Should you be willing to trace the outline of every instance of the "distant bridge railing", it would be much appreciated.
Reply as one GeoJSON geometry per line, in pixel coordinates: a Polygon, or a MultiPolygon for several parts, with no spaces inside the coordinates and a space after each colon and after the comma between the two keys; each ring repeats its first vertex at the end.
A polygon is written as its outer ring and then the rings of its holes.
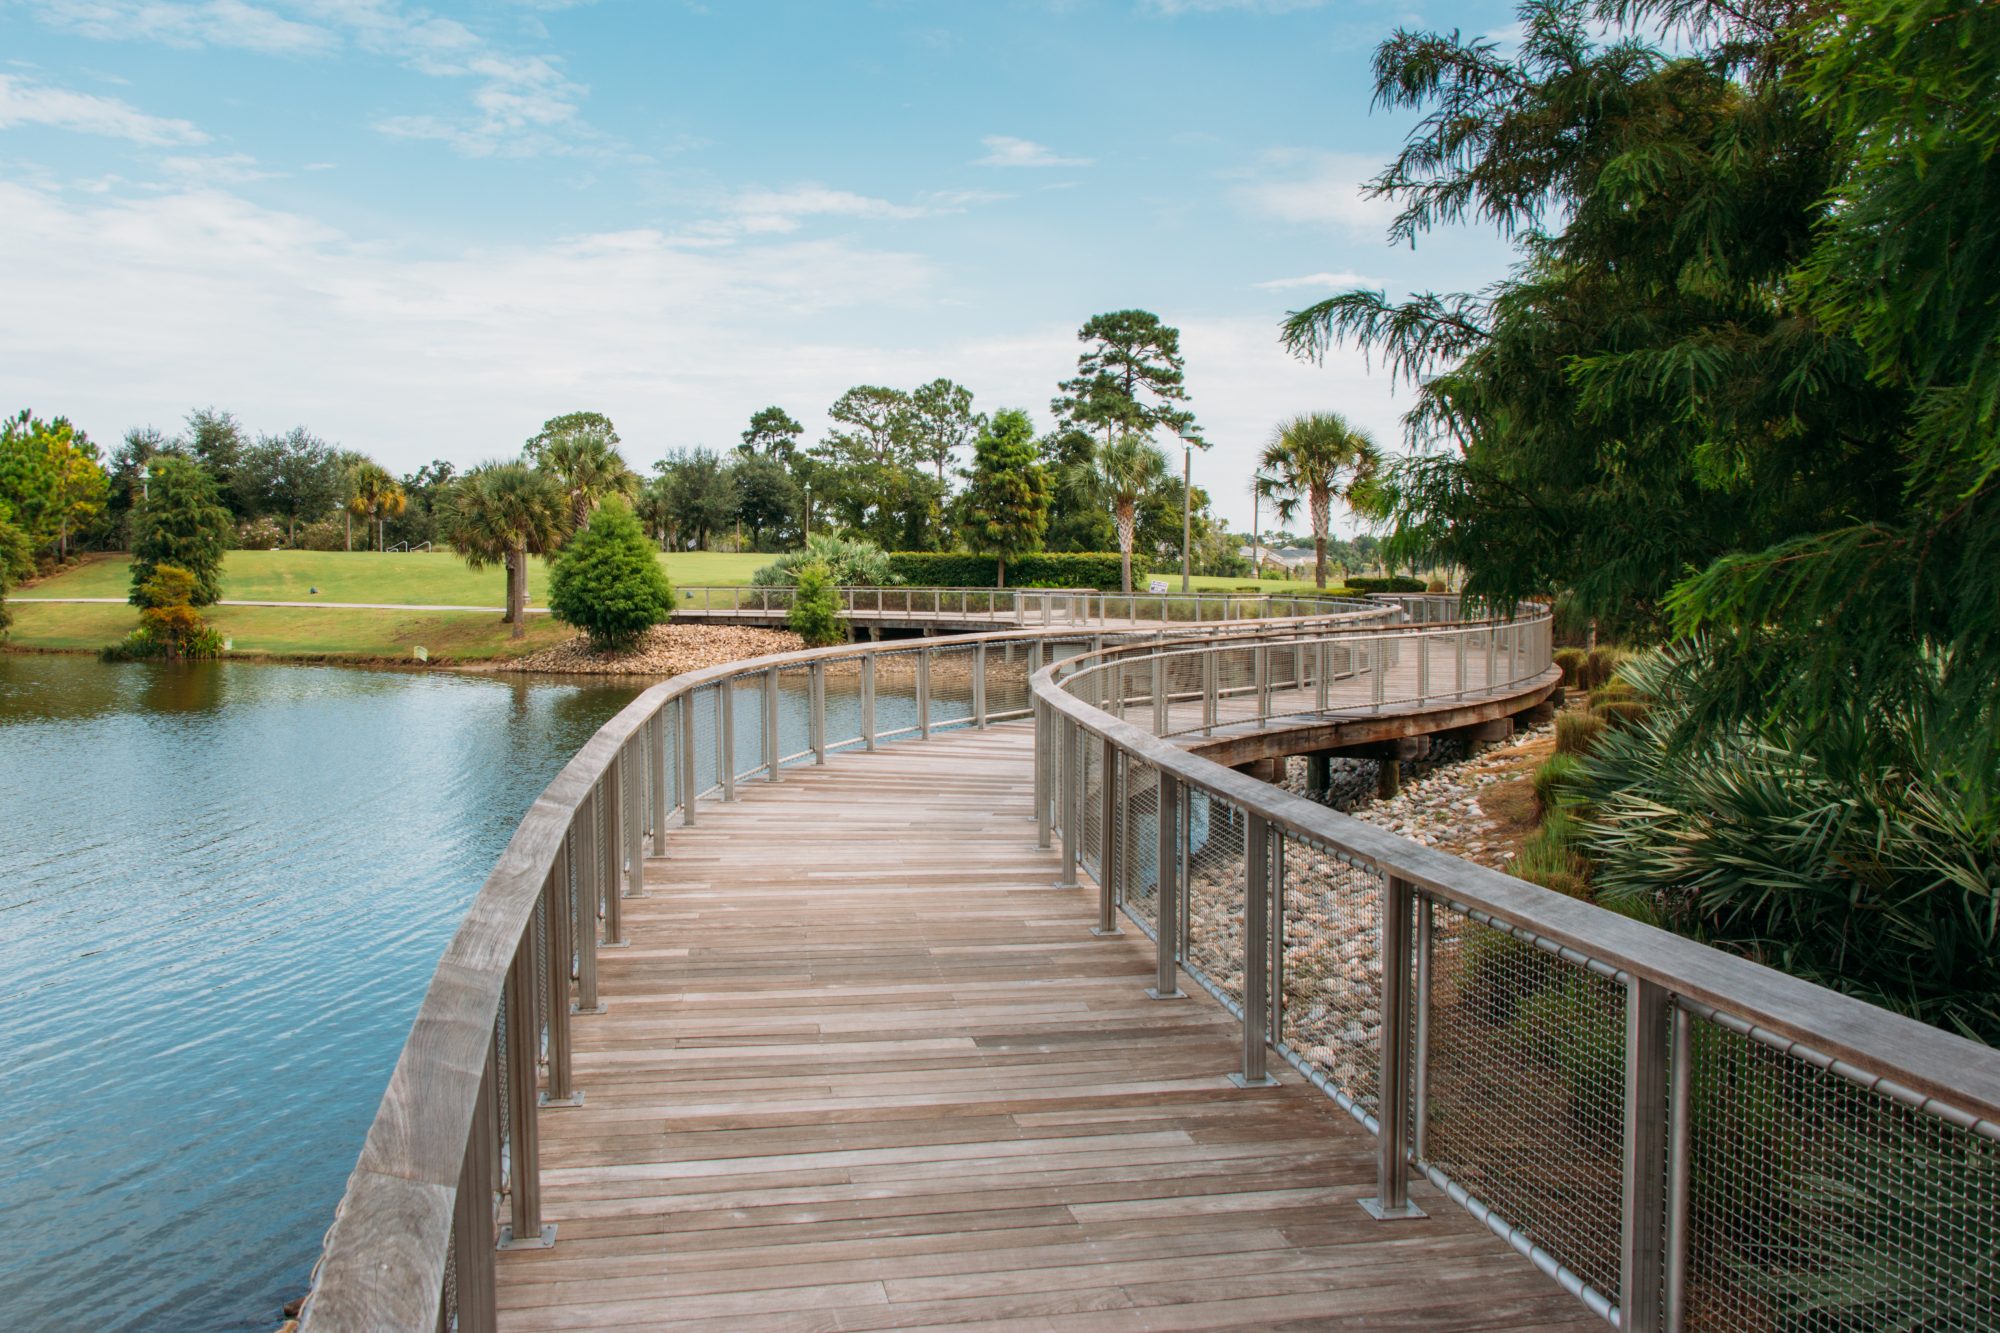
{"type": "MultiPolygon", "coordinates": [[[[985,621],[1019,627],[1148,624],[1218,624],[1251,619],[1297,618],[1349,614],[1382,620],[1396,603],[1327,596],[1315,593],[1107,593],[1086,589],[845,586],[838,589],[843,615],[873,618],[905,617],[918,621],[973,623],[985,621]]],[[[676,609],[689,614],[781,616],[791,607],[794,589],[788,586],[689,585],[676,588],[676,609]]]]}
{"type": "Polygon", "coordinates": [[[1241,1084],[1262,1083],[1272,1047],[1378,1137],[1377,1185],[1366,1207],[1384,1219],[1414,1215],[1407,1183],[1418,1172],[1609,1321],[1625,1329],[2000,1329],[2000,1052],[1581,901],[1431,849],[1198,757],[1167,737],[1216,722],[1217,698],[1251,698],[1243,717],[1269,720],[1277,694],[1361,683],[1363,708],[1393,675],[1394,653],[1416,654],[1404,703],[1422,704],[1521,679],[1548,663],[1548,613],[1533,607],[1503,625],[1435,625],[1201,645],[1137,645],[1072,656],[1037,673],[1037,820],[1043,847],[1059,834],[1065,883],[1087,871],[1098,885],[1100,931],[1128,918],[1156,942],[1155,994],[1172,998],[1185,971],[1242,1022],[1241,1084]],[[1464,671],[1498,641],[1485,683],[1464,671]]]}

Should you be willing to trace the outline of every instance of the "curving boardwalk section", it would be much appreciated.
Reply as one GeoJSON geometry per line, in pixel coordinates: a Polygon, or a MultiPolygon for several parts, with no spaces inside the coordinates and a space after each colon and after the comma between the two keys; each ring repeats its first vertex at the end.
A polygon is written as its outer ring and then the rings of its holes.
{"type": "Polygon", "coordinates": [[[1379,1224],[1357,1202],[1375,1190],[1375,1140],[1287,1066],[1273,1088],[1241,1090],[1227,1081],[1241,1040],[1238,1023],[1204,994],[1165,1002],[1147,999],[1154,950],[1139,931],[1094,938],[1095,888],[1058,888],[1060,854],[1035,850],[1033,726],[1017,722],[786,771],[780,783],[752,782],[665,838],[665,858],[647,862],[647,896],[623,901],[629,945],[599,954],[608,1012],[575,1018],[575,1073],[584,1104],[541,1114],[543,1210],[560,1243],[498,1256],[501,1329],[847,1330],[940,1327],[1036,1331],[1323,1327],[1514,1329],[1603,1325],[1471,1216],[1420,1184],[1427,1220],[1379,1224]]]}

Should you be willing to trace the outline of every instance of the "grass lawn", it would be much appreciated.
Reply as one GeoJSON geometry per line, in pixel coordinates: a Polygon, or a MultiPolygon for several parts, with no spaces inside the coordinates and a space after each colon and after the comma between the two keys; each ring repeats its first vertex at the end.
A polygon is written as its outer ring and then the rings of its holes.
{"type": "MultiPolygon", "coordinates": [[[[427,605],[499,606],[504,598],[504,576],[497,566],[474,572],[457,556],[444,553],[406,553],[267,551],[236,551],[226,554],[223,571],[224,597],[234,601],[306,601],[316,596],[327,601],[427,605]]],[[[18,592],[19,598],[125,597],[129,590],[129,564],[123,556],[113,554],[18,592]]],[[[677,585],[748,584],[754,571],[775,558],[766,554],[680,553],[661,557],[671,580],[677,585]]],[[[531,604],[542,605],[548,567],[537,563],[530,571],[531,604]]]]}
{"type": "MultiPolygon", "coordinates": [[[[421,645],[432,659],[479,660],[513,657],[569,638],[575,631],[545,615],[530,618],[525,640],[512,640],[494,612],[427,612],[218,606],[206,609],[205,616],[231,643],[231,653],[407,659],[421,645]]],[[[14,617],[9,643],[26,648],[95,650],[118,641],[138,625],[136,609],[123,605],[87,604],[36,605],[10,601],[14,617]]]]}

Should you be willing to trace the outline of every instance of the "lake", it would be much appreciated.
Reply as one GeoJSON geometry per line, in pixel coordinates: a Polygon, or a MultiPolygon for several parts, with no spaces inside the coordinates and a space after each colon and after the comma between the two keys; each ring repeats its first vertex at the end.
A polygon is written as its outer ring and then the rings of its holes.
{"type": "Polygon", "coordinates": [[[0,655],[0,1127],[0,1323],[8,1328],[275,1329],[283,1301],[299,1294],[438,955],[525,808],[580,744],[644,685],[229,663],[104,665],[87,658],[0,655]]]}

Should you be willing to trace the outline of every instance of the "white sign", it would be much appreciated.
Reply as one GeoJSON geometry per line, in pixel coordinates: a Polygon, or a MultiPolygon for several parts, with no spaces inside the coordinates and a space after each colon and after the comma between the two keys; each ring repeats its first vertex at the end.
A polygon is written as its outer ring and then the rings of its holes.
{"type": "Polygon", "coordinates": [[[1149,582],[1148,590],[1150,594],[1159,595],[1168,593],[1168,586],[1166,582],[1162,580],[1153,580],[1149,582]]]}

